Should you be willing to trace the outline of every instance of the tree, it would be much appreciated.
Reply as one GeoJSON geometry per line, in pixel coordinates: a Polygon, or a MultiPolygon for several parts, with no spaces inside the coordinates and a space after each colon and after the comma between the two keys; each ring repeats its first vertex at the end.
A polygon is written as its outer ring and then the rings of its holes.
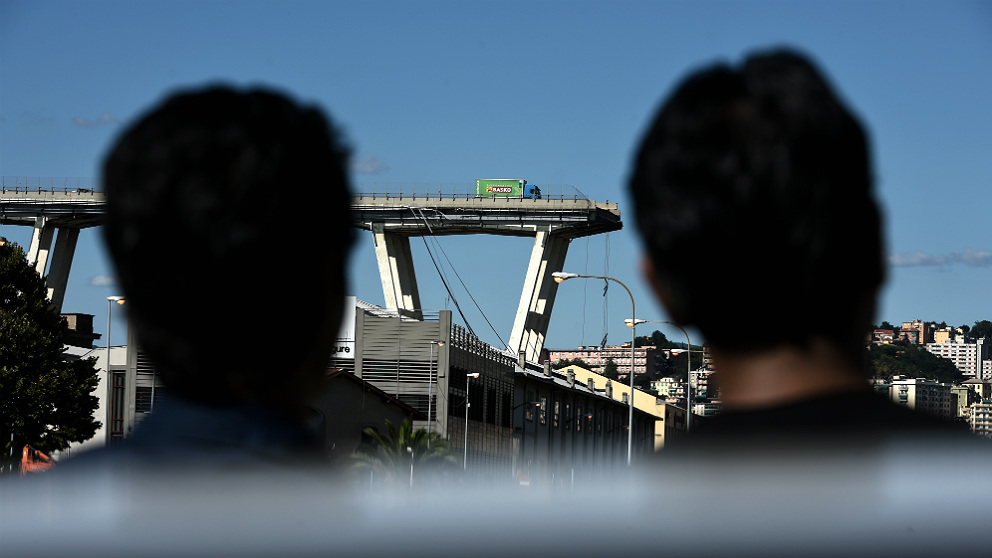
{"type": "Polygon", "coordinates": [[[667,348],[678,348],[680,345],[669,340],[661,331],[656,330],[649,336],[641,336],[635,338],[635,347],[648,346],[652,345],[662,349],[667,348]]]}
{"type": "Polygon", "coordinates": [[[975,339],[983,338],[992,343],[992,321],[986,320],[975,321],[975,324],[970,328],[970,333],[975,339]]]}
{"type": "Polygon", "coordinates": [[[588,370],[592,369],[589,364],[579,357],[574,359],[562,359],[555,361],[553,365],[555,369],[560,369],[569,366],[579,366],[588,370]]]}
{"type": "Polygon", "coordinates": [[[619,378],[618,367],[612,358],[608,358],[602,372],[602,376],[612,380],[618,380],[619,378]]]}
{"type": "Polygon", "coordinates": [[[448,441],[435,432],[428,434],[425,429],[413,430],[410,419],[404,419],[398,430],[387,418],[386,422],[387,434],[383,435],[373,428],[369,427],[362,430],[365,441],[356,448],[351,457],[353,470],[366,472],[371,470],[386,482],[413,484],[415,478],[436,478],[448,468],[458,463],[458,458],[451,450],[448,441]]]}
{"type": "Polygon", "coordinates": [[[925,378],[940,382],[953,383],[960,382],[964,377],[950,360],[939,357],[911,343],[904,341],[898,341],[890,344],[873,345],[869,346],[868,370],[872,378],[890,378],[897,375],[903,375],[912,378],[925,378]]]}
{"type": "Polygon", "coordinates": [[[894,326],[890,323],[887,321],[882,321],[880,325],[876,328],[874,329],[891,330],[896,331],[900,328],[894,326]]]}
{"type": "Polygon", "coordinates": [[[92,393],[99,383],[94,359],[68,361],[63,353],[68,332],[66,322],[55,311],[47,300],[45,282],[28,263],[23,250],[13,242],[0,245],[0,433],[5,444],[2,459],[9,460],[12,448],[15,458],[19,456],[19,449],[28,444],[46,453],[66,449],[71,442],[81,442],[93,436],[101,424],[93,416],[99,401],[92,393]]]}
{"type": "Polygon", "coordinates": [[[642,390],[642,391],[651,392],[652,390],[651,384],[652,380],[648,374],[639,374],[634,377],[635,388],[642,390]]]}

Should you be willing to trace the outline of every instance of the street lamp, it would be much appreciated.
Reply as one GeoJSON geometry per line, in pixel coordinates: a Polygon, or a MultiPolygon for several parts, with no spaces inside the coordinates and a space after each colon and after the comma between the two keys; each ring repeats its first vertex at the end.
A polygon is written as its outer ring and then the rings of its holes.
{"type": "MultiPolygon", "coordinates": [[[[125,302],[125,297],[121,296],[108,296],[107,333],[106,364],[105,368],[107,380],[109,386],[113,386],[113,377],[111,371],[111,324],[112,302],[122,306],[125,302]]],[[[153,383],[152,402],[154,402],[154,376],[153,379],[153,383]]]]}
{"type": "Polygon", "coordinates": [[[464,440],[464,448],[463,469],[467,471],[467,437],[468,429],[469,409],[470,405],[469,398],[469,394],[470,380],[473,378],[478,378],[480,374],[476,371],[475,373],[466,373],[466,385],[465,408],[465,417],[464,440]]]}
{"type": "MultiPolygon", "coordinates": [[[[628,430],[627,461],[628,468],[632,462],[633,425],[634,411],[634,362],[636,330],[636,320],[632,320],[632,322],[627,324],[631,329],[631,345],[630,349],[631,353],[630,370],[630,386],[628,430]]],[[[552,276],[557,283],[561,283],[567,279],[576,278],[602,279],[612,281],[624,288],[630,298],[631,304],[631,316],[635,318],[635,304],[633,296],[627,286],[616,278],[605,276],[584,275],[559,271],[552,273],[552,276]]]]}
{"type": "Polygon", "coordinates": [[[428,449],[430,448],[430,444],[432,425],[432,390],[434,366],[434,350],[435,344],[438,348],[438,355],[440,352],[440,347],[444,346],[444,341],[431,341],[430,344],[431,353],[430,357],[429,380],[428,409],[427,442],[428,449]]]}
{"type": "Polygon", "coordinates": [[[411,458],[410,477],[410,487],[413,488],[414,468],[414,449],[410,446],[406,446],[406,451],[410,454],[411,458]]]}
{"type": "MultiPolygon", "coordinates": [[[[687,353],[687,374],[686,409],[687,413],[686,418],[686,429],[688,434],[690,427],[691,405],[691,355],[687,353]]],[[[691,350],[691,343],[688,335],[685,329],[680,325],[670,321],[658,320],[638,320],[633,317],[624,321],[629,325],[643,323],[662,323],[672,325],[681,330],[686,337],[687,343],[686,351],[691,350]]],[[[673,349],[671,352],[676,354],[683,351],[678,349],[673,349]]]]}

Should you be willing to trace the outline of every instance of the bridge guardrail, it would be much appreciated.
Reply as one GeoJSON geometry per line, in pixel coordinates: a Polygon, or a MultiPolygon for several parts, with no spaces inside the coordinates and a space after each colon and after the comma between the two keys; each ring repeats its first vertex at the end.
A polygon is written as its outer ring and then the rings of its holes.
{"type": "MultiPolygon", "coordinates": [[[[474,183],[414,183],[392,182],[356,182],[355,187],[354,197],[382,198],[387,199],[391,198],[458,199],[465,199],[476,198],[474,183]]],[[[554,185],[536,184],[541,190],[541,199],[588,200],[587,196],[573,186],[561,184],[554,185]]]]}
{"type": "Polygon", "coordinates": [[[102,192],[102,186],[94,179],[90,177],[41,177],[19,176],[2,176],[0,187],[3,193],[12,192],[16,193],[39,192],[58,192],[71,193],[102,192]]]}

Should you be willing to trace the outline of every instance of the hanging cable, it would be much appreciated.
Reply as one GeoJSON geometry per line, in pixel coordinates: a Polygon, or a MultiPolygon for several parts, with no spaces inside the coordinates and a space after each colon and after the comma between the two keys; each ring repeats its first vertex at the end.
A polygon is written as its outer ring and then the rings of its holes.
{"type": "MultiPolygon", "coordinates": [[[[433,243],[441,252],[447,262],[449,267],[455,275],[461,285],[472,301],[475,306],[498,339],[504,345],[504,349],[509,347],[498,333],[460,276],[440,243],[433,234],[433,231],[421,208],[416,208],[410,207],[411,212],[422,220],[430,233],[431,238],[433,243]]],[[[461,308],[456,298],[452,292],[444,274],[438,264],[426,240],[426,238],[422,237],[424,244],[444,286],[470,333],[477,336],[474,331],[461,308]]]]}
{"type": "MultiPolygon", "coordinates": [[[[582,309],[583,307],[582,318],[581,338],[582,345],[586,345],[585,340],[586,317],[587,309],[587,295],[588,281],[583,281],[583,302],[582,309]]],[[[585,264],[583,272],[584,275],[588,275],[589,249],[590,238],[586,236],[585,260],[585,264]]]]}
{"type": "MultiPolygon", "coordinates": [[[[423,213],[423,209],[410,207],[411,211],[415,216],[419,216],[431,234],[432,243],[441,251],[450,268],[482,316],[496,336],[504,346],[504,348],[508,348],[508,346],[498,333],[471,293],[467,286],[461,278],[453,264],[440,243],[434,235],[430,225],[423,213]]],[[[474,334],[467,320],[459,308],[459,312],[462,316],[470,330],[474,334]]],[[[449,289],[449,293],[457,308],[458,305],[449,289]]],[[[442,282],[447,286],[446,281],[442,277],[442,282]]],[[[435,261],[435,268],[437,266],[435,261]]],[[[430,255],[429,247],[428,251],[430,255]]]]}
{"type": "Polygon", "coordinates": [[[494,327],[469,290],[467,286],[461,278],[445,251],[437,239],[432,236],[432,240],[441,252],[448,264],[450,268],[474,304],[475,306],[498,339],[503,344],[505,349],[508,348],[507,343],[503,340],[494,327]]]}
{"type": "Polygon", "coordinates": [[[470,333],[474,335],[474,331],[463,312],[456,298],[450,288],[430,249],[425,237],[422,237],[425,247],[440,278],[445,288],[452,300],[459,314],[464,322],[470,333]]]}
{"type": "MultiPolygon", "coordinates": [[[[609,328],[609,300],[607,295],[609,288],[609,281],[604,279],[603,300],[603,337],[601,343],[601,347],[605,347],[607,343],[609,328]]],[[[604,276],[609,276],[610,241],[610,234],[606,233],[605,238],[604,261],[604,276]]]]}

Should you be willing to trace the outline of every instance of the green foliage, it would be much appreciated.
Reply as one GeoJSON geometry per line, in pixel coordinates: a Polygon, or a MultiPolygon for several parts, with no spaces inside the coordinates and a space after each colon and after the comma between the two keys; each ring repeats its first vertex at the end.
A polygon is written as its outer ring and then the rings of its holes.
{"type": "Polygon", "coordinates": [[[561,359],[553,363],[553,368],[557,370],[569,366],[579,366],[588,370],[592,370],[589,364],[579,357],[574,359],[561,359]]]}
{"type": "Polygon", "coordinates": [[[680,345],[667,339],[666,335],[660,331],[656,330],[649,336],[641,336],[635,338],[635,347],[648,346],[655,346],[659,348],[678,348],[680,345]]]}
{"type": "Polygon", "coordinates": [[[880,325],[874,329],[878,329],[898,331],[899,327],[894,326],[890,323],[887,321],[882,321],[880,325]]]}
{"type": "Polygon", "coordinates": [[[694,345],[691,352],[681,352],[674,354],[664,362],[666,368],[660,372],[665,376],[684,381],[687,379],[687,364],[694,370],[698,370],[703,367],[703,358],[702,347],[694,345]],[[685,362],[687,358],[691,359],[689,363],[685,362]]]}
{"type": "Polygon", "coordinates": [[[71,442],[80,442],[92,437],[101,424],[92,418],[99,401],[92,393],[99,382],[94,359],[67,361],[63,352],[68,333],[66,323],[51,307],[47,299],[45,282],[28,263],[22,249],[13,242],[0,246],[0,434],[4,442],[3,459],[8,459],[12,442],[16,459],[20,448],[28,444],[47,453],[67,448],[71,442]],[[11,429],[14,440],[10,440],[11,429]]]}
{"type": "Polygon", "coordinates": [[[437,480],[447,471],[459,463],[458,457],[453,453],[447,440],[434,432],[428,435],[425,429],[413,430],[411,420],[405,419],[397,430],[390,420],[386,420],[387,435],[384,435],[372,428],[366,428],[362,431],[367,441],[358,446],[351,456],[351,467],[353,471],[360,472],[374,471],[380,482],[407,484],[411,483],[411,464],[413,472],[413,482],[420,485],[426,480],[437,480]]]}
{"type": "Polygon", "coordinates": [[[601,374],[603,376],[614,381],[619,379],[618,367],[612,358],[608,358],[601,374]]]}
{"type": "Polygon", "coordinates": [[[868,370],[871,377],[884,378],[890,378],[897,375],[902,375],[911,378],[924,378],[947,383],[956,383],[962,380],[963,376],[950,360],[936,356],[916,345],[903,341],[890,344],[878,345],[871,345],[869,349],[868,362],[868,370]]]}
{"type": "Polygon", "coordinates": [[[986,320],[979,320],[981,321],[976,321],[970,330],[970,335],[977,339],[982,338],[986,339],[988,342],[992,342],[992,321],[986,320]]]}
{"type": "Polygon", "coordinates": [[[652,391],[651,388],[651,382],[652,380],[648,374],[637,374],[634,379],[635,388],[648,392],[652,391]]]}

